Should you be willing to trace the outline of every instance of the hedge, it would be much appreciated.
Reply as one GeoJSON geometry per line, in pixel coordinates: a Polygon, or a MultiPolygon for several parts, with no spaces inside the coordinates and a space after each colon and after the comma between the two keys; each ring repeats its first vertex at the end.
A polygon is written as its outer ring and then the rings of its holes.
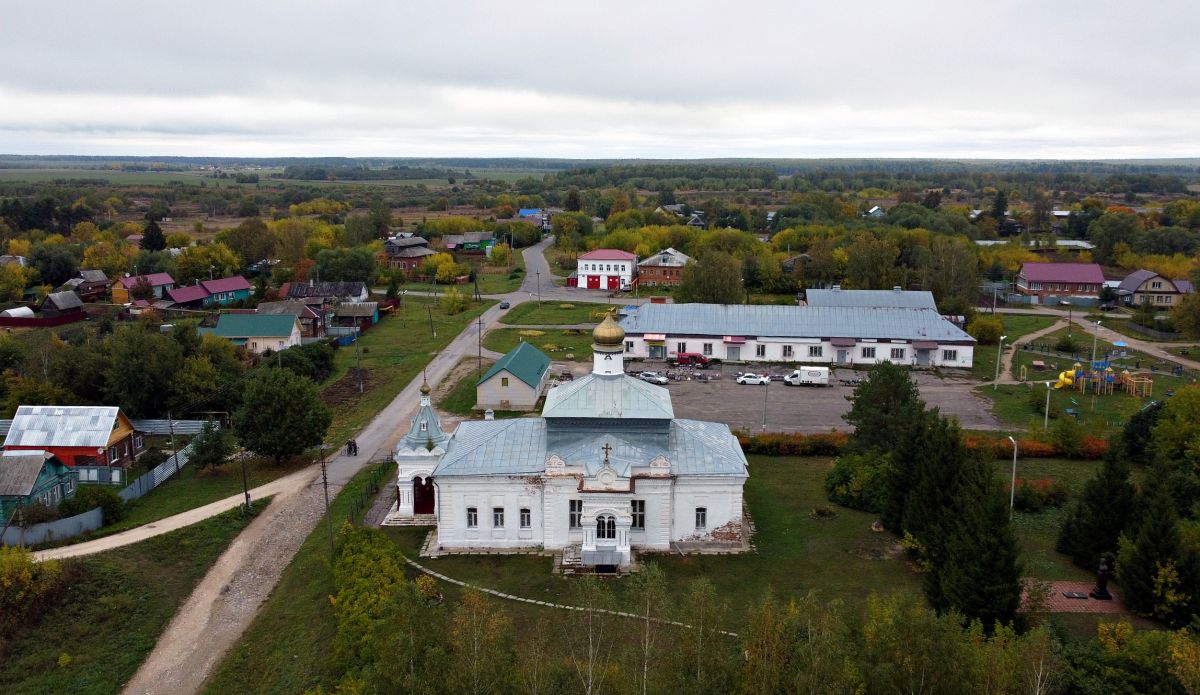
{"type": "MultiPolygon", "coordinates": [[[[838,456],[849,439],[849,434],[842,432],[835,431],[827,433],[804,434],[800,433],[775,433],[753,434],[745,432],[736,432],[737,437],[745,453],[774,456],[838,456]]],[[[1017,440],[1019,453],[1021,457],[1038,458],[1065,457],[1099,461],[1108,452],[1108,441],[1099,437],[1084,436],[1078,456],[1072,457],[1065,454],[1052,442],[1026,438],[1017,440]]],[[[995,437],[979,434],[965,434],[964,442],[968,449],[978,452],[986,458],[996,460],[1006,460],[1012,457],[1012,444],[1006,437],[995,437]]]]}

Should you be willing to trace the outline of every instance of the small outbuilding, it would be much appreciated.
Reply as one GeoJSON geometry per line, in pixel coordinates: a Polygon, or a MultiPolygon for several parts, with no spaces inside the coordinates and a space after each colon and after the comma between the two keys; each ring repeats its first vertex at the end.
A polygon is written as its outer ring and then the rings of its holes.
{"type": "Polygon", "coordinates": [[[48,294],[41,305],[41,313],[47,317],[54,317],[79,314],[83,311],[83,303],[79,295],[72,291],[63,291],[48,294]]]}
{"type": "Polygon", "coordinates": [[[522,342],[496,362],[477,383],[476,409],[533,410],[544,392],[551,362],[550,358],[527,342],[522,342]]]}

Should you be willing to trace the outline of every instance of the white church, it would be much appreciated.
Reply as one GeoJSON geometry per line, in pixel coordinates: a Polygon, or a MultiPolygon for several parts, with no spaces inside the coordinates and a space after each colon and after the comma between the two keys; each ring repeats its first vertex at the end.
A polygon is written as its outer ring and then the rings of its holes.
{"type": "Polygon", "coordinates": [[[389,519],[421,517],[436,525],[437,545],[446,550],[543,548],[553,550],[577,546],[583,566],[628,567],[633,549],[666,551],[675,543],[716,542],[743,535],[743,486],[748,476],[748,463],[739,443],[726,424],[675,418],[668,390],[625,375],[623,367],[624,332],[609,316],[593,331],[594,364],[592,374],[549,390],[541,417],[462,422],[452,436],[444,432],[430,401],[428,385],[423,386],[419,410],[396,450],[398,501],[389,519]]]}

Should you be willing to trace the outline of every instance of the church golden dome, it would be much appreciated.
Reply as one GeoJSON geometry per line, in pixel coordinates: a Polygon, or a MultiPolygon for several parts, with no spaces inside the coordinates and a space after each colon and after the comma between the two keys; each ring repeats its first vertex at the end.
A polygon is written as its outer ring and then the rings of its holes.
{"type": "Polygon", "coordinates": [[[601,346],[622,346],[624,341],[625,334],[623,329],[615,322],[610,313],[593,331],[593,338],[594,344],[601,346]]]}
{"type": "Polygon", "coordinates": [[[423,395],[430,395],[431,389],[427,383],[423,383],[423,384],[420,388],[420,393],[423,395]]]}

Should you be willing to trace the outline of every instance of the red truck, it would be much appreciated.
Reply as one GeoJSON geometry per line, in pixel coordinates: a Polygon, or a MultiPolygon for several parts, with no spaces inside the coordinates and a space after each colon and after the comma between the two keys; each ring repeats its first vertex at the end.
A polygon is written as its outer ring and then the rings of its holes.
{"type": "Polygon", "coordinates": [[[674,364],[678,366],[692,366],[700,368],[708,368],[711,363],[711,359],[699,353],[676,353],[673,360],[674,364]]]}

